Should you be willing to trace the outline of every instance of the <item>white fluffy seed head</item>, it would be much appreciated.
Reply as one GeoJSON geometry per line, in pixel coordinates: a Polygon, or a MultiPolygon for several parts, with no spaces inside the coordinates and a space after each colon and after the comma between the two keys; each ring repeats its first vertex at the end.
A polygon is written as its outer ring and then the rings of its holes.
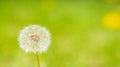
{"type": "Polygon", "coordinates": [[[21,30],[18,40],[21,48],[26,52],[40,53],[45,52],[48,48],[50,44],[50,33],[44,28],[40,26],[36,25],[30,25],[26,27],[22,30],[21,30]]]}

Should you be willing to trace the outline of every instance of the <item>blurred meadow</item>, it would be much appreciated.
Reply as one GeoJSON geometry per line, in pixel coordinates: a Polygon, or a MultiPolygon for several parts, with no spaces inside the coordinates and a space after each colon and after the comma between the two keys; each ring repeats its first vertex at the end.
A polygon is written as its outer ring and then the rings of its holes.
{"type": "Polygon", "coordinates": [[[120,0],[0,0],[0,67],[37,67],[36,56],[32,53],[25,53],[19,46],[18,42],[18,38],[20,30],[24,28],[26,26],[32,24],[37,24],[43,26],[45,26],[51,33],[52,38],[51,39],[51,45],[46,53],[40,54],[40,59],[41,67],[120,67],[120,0]]]}

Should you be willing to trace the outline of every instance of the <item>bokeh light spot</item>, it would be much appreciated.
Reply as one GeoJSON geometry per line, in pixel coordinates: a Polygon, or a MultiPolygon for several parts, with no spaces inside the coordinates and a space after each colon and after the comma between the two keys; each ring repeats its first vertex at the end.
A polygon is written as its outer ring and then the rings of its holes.
{"type": "Polygon", "coordinates": [[[105,0],[105,2],[110,3],[115,3],[119,1],[117,0],[105,0]]]}
{"type": "Polygon", "coordinates": [[[55,2],[57,2],[55,0],[52,0],[48,1],[42,1],[41,6],[44,10],[49,11],[53,10],[55,6],[55,2]]]}
{"type": "Polygon", "coordinates": [[[103,21],[104,27],[109,29],[116,30],[120,29],[120,14],[116,12],[110,12],[112,13],[108,13],[103,19],[103,21]]]}

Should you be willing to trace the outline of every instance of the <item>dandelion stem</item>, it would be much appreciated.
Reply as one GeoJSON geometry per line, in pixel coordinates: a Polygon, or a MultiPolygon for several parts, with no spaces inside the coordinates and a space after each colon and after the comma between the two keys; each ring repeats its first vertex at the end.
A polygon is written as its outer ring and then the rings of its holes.
{"type": "Polygon", "coordinates": [[[36,53],[37,61],[38,67],[40,67],[40,64],[39,55],[40,54],[36,53]]]}

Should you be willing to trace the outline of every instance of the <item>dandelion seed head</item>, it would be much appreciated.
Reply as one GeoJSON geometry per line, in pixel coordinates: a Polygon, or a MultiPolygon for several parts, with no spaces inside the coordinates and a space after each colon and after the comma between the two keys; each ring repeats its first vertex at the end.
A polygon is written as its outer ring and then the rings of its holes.
{"type": "Polygon", "coordinates": [[[26,52],[40,53],[45,52],[48,48],[50,44],[50,33],[44,28],[40,26],[36,25],[30,25],[26,27],[22,30],[21,30],[20,34],[18,38],[19,43],[21,48],[26,52]]]}

